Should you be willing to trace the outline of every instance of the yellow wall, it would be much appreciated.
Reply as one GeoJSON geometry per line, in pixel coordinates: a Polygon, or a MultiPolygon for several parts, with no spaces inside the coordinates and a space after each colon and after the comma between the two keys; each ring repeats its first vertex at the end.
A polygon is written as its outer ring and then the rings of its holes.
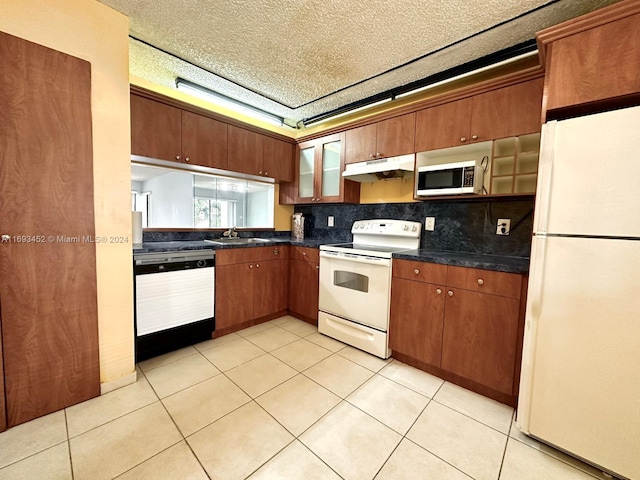
{"type": "Polygon", "coordinates": [[[279,195],[279,186],[277,183],[275,186],[275,197],[274,226],[276,231],[291,231],[291,218],[294,211],[294,205],[282,205],[278,203],[279,195]]]}
{"type": "Polygon", "coordinates": [[[401,179],[383,180],[375,182],[361,184],[360,204],[383,203],[393,203],[410,202],[414,201],[413,195],[414,183],[414,179],[412,178],[401,179]]]}
{"type": "MultiPolygon", "coordinates": [[[[13,35],[86,60],[91,62],[95,228],[97,236],[131,236],[130,191],[130,136],[128,50],[128,19],[114,10],[92,0],[0,0],[0,30],[13,35]]],[[[134,373],[134,364],[132,268],[131,244],[108,244],[96,244],[98,311],[101,382],[109,382],[134,373]]]]}

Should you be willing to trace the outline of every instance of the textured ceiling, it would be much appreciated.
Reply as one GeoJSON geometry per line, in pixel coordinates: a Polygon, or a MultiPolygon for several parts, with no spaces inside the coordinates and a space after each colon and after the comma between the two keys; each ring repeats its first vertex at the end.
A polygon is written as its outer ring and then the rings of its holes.
{"type": "Polygon", "coordinates": [[[535,31],[618,1],[607,0],[297,0],[99,0],[130,17],[130,71],[132,75],[166,87],[175,87],[175,77],[181,77],[294,121],[314,116],[427,77],[534,38],[535,31]]]}

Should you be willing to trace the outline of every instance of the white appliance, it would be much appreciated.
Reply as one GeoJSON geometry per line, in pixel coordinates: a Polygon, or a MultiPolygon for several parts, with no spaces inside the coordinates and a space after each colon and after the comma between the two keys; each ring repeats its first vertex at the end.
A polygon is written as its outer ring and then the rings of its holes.
{"type": "Polygon", "coordinates": [[[418,176],[416,186],[416,196],[448,195],[455,194],[479,194],[482,192],[484,171],[477,161],[471,160],[469,161],[448,163],[422,166],[418,168],[418,176]]]}
{"type": "Polygon", "coordinates": [[[517,423],[522,431],[590,463],[613,475],[631,479],[640,479],[640,194],[637,177],[640,166],[640,106],[567,120],[551,122],[543,126],[534,226],[517,423]]]}
{"type": "Polygon", "coordinates": [[[419,248],[421,224],[417,222],[378,219],[357,221],[352,225],[353,243],[320,246],[320,278],[318,328],[319,332],[382,358],[388,358],[390,354],[387,335],[389,323],[392,255],[395,252],[419,248]]]}
{"type": "Polygon", "coordinates": [[[415,153],[401,156],[378,159],[348,164],[341,175],[349,180],[360,182],[372,182],[385,179],[411,177],[413,176],[415,161],[415,153]]]}

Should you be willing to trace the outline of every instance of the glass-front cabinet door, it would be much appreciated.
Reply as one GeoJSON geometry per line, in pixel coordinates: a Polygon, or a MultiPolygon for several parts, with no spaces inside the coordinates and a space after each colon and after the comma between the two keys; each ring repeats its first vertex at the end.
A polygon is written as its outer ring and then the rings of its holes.
{"type": "Polygon", "coordinates": [[[320,146],[321,150],[321,198],[324,199],[328,197],[340,197],[342,167],[341,156],[343,143],[341,139],[334,140],[322,142],[320,146]]]}
{"type": "Polygon", "coordinates": [[[310,198],[314,197],[315,179],[315,146],[310,146],[305,148],[300,148],[298,185],[298,198],[310,198]]]}

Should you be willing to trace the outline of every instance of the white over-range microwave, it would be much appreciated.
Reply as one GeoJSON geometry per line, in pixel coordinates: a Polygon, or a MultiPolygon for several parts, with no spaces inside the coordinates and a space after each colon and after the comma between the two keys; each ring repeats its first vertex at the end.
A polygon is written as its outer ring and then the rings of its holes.
{"type": "Polygon", "coordinates": [[[481,194],[483,186],[483,169],[476,160],[469,161],[422,166],[418,168],[418,173],[416,183],[416,196],[450,195],[453,194],[481,194]]]}

